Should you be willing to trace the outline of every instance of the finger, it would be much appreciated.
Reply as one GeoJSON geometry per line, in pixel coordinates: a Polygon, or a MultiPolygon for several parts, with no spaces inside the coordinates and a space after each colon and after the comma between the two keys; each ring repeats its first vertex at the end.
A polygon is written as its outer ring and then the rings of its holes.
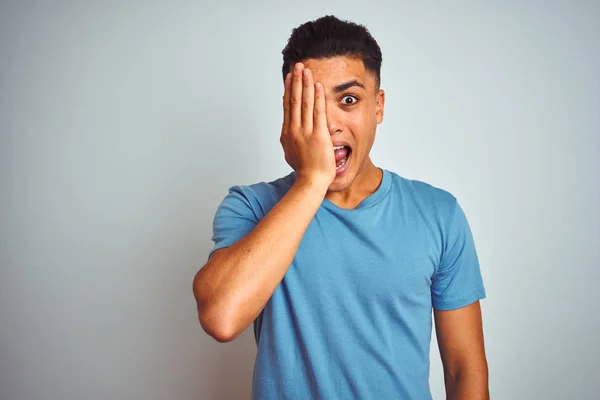
{"type": "Polygon", "coordinates": [[[314,107],[314,113],[313,111],[314,120],[313,124],[314,124],[315,132],[317,127],[325,131],[329,130],[328,129],[326,117],[326,108],[324,92],[324,88],[322,83],[318,82],[315,84],[314,107]]]}
{"type": "Polygon", "coordinates": [[[291,92],[291,108],[290,131],[294,133],[298,132],[301,126],[301,114],[302,92],[302,71],[304,67],[302,63],[297,63],[294,68],[291,92]]]}
{"type": "Polygon", "coordinates": [[[302,115],[302,126],[303,132],[308,133],[312,133],[313,127],[313,123],[314,115],[313,117],[314,95],[314,85],[313,80],[312,73],[307,67],[303,71],[303,80],[302,103],[301,111],[302,115]]]}
{"type": "Polygon", "coordinates": [[[284,85],[283,108],[284,117],[283,118],[282,130],[281,134],[283,135],[288,133],[290,120],[290,108],[291,86],[291,80],[292,74],[288,73],[285,80],[284,85]]]}

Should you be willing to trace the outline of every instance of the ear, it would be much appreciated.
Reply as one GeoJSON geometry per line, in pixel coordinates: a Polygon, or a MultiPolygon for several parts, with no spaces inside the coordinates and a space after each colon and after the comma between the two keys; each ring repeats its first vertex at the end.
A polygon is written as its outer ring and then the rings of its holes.
{"type": "Polygon", "coordinates": [[[377,124],[379,124],[383,121],[384,111],[385,98],[385,94],[384,90],[381,89],[377,91],[376,96],[376,108],[377,124]]]}

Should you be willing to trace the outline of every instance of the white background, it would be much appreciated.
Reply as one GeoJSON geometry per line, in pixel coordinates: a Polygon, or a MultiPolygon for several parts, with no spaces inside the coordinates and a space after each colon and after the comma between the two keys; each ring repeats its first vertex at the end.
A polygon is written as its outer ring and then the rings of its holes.
{"type": "MultiPolygon", "coordinates": [[[[386,92],[385,119],[379,127],[372,157],[376,165],[448,190],[460,200],[473,231],[488,297],[482,303],[492,399],[594,399],[600,397],[599,312],[595,297],[600,267],[600,4],[592,1],[426,2],[319,1],[255,3],[184,1],[124,2],[41,2],[15,1],[0,4],[0,398],[8,400],[59,399],[243,399],[249,396],[256,347],[251,328],[232,343],[219,344],[203,332],[198,322],[192,291],[192,277],[205,262],[211,243],[213,213],[230,186],[272,180],[290,172],[279,144],[282,85],[282,51],[293,27],[328,13],[366,25],[383,50],[382,87],[386,92]]],[[[444,399],[442,368],[433,332],[430,380],[434,399],[444,399]]]]}

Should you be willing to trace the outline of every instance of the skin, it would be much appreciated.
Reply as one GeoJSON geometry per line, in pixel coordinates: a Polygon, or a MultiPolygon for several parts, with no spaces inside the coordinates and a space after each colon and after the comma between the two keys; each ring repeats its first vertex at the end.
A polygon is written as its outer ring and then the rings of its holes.
{"type": "MultiPolygon", "coordinates": [[[[383,121],[385,98],[384,90],[376,88],[376,76],[365,69],[362,60],[345,57],[335,57],[323,59],[308,59],[295,65],[301,70],[308,69],[308,76],[303,78],[304,82],[298,82],[295,78],[291,87],[290,100],[302,98],[304,92],[308,92],[301,101],[310,103],[306,106],[305,114],[312,114],[310,99],[313,95],[315,82],[323,84],[325,95],[327,133],[331,139],[330,143],[323,141],[322,145],[332,149],[334,143],[340,141],[347,143],[352,150],[348,170],[342,175],[332,180],[324,197],[342,208],[353,208],[377,189],[382,181],[382,171],[373,164],[369,154],[375,138],[377,125],[383,121]],[[353,81],[359,83],[337,92],[335,88],[353,81]]],[[[286,156],[291,151],[282,139],[282,143],[286,156]]],[[[297,165],[289,164],[298,172],[297,165]]],[[[284,122],[282,137],[285,133],[286,127],[284,122]]]]}
{"type": "MultiPolygon", "coordinates": [[[[302,115],[311,115],[314,103],[309,100],[315,95],[314,82],[323,83],[326,109],[327,131],[331,138],[331,146],[337,141],[345,141],[352,149],[352,163],[342,176],[331,179],[331,169],[323,169],[330,182],[325,197],[341,208],[354,208],[365,198],[374,192],[381,183],[382,173],[373,163],[369,155],[375,138],[376,126],[383,121],[385,94],[383,90],[376,88],[376,77],[364,69],[362,61],[345,57],[336,57],[325,59],[309,59],[295,65],[295,74],[292,82],[286,80],[284,100],[284,111],[288,101],[291,105],[300,101],[304,107],[296,116],[299,121],[302,115]],[[340,91],[334,89],[353,80],[365,86],[355,85],[340,91]],[[309,73],[300,80],[297,70],[308,69],[309,73]]],[[[447,399],[489,399],[487,362],[485,354],[480,303],[477,301],[468,306],[453,310],[433,310],[437,338],[444,370],[447,399]]],[[[282,143],[288,162],[298,173],[301,168],[292,162],[294,149],[285,138],[286,133],[293,129],[285,121],[291,117],[284,112],[284,122],[282,130],[282,143]]],[[[304,125],[309,135],[325,137],[323,126],[307,124],[310,119],[306,117],[304,125]]],[[[317,143],[325,152],[330,143],[324,139],[317,143]]],[[[332,158],[322,157],[322,161],[333,163],[332,158]]],[[[320,176],[315,168],[312,177],[320,176]]],[[[301,176],[312,176],[308,173],[301,176]]]]}
{"type": "Polygon", "coordinates": [[[448,400],[460,400],[464,399],[481,400],[489,400],[490,396],[488,386],[488,367],[485,352],[480,302],[476,301],[470,305],[453,310],[433,310],[438,344],[444,371],[446,393],[448,400]]]}
{"type": "MultiPolygon", "coordinates": [[[[285,84],[283,103],[284,118],[280,139],[287,163],[297,172],[296,181],[290,190],[257,225],[252,232],[232,245],[214,252],[207,263],[195,276],[193,287],[201,325],[206,332],[220,342],[232,341],[242,333],[258,315],[284,276],[296,252],[306,229],[325,197],[342,208],[353,208],[378,188],[383,175],[368,156],[374,142],[376,126],[382,121],[385,96],[383,91],[375,87],[375,76],[367,72],[361,61],[340,57],[320,60],[309,60],[296,64],[285,84]],[[336,178],[332,145],[337,141],[346,142],[352,149],[350,164],[344,175],[336,178]],[[365,88],[353,86],[340,91],[334,89],[340,85],[352,81],[360,82],[365,88]]],[[[445,375],[447,399],[489,399],[487,384],[487,364],[484,352],[481,314],[478,301],[469,306],[449,311],[434,310],[436,329],[445,375]]]]}

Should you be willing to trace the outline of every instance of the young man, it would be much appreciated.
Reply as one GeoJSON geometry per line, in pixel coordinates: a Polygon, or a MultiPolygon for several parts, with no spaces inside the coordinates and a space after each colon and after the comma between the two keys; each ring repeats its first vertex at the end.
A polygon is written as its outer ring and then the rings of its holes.
{"type": "Polygon", "coordinates": [[[433,313],[449,399],[488,399],[488,381],[479,300],[486,297],[471,230],[456,198],[448,192],[376,167],[368,156],[384,112],[384,91],[380,89],[381,50],[364,26],[327,16],[295,28],[284,51],[283,124],[280,139],[286,159],[294,172],[275,181],[232,187],[214,216],[214,246],[207,262],[193,280],[201,327],[219,342],[232,341],[252,323],[257,345],[252,394],[252,399],[431,399],[429,384],[429,354],[433,313]]]}

